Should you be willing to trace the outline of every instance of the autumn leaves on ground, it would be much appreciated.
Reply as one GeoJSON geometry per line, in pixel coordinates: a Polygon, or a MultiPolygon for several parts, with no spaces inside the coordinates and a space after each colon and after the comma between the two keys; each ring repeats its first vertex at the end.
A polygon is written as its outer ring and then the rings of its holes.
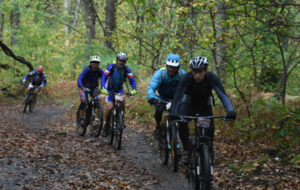
{"type": "MultiPolygon", "coordinates": [[[[5,99],[0,104],[1,125],[0,130],[0,189],[141,189],[187,189],[187,181],[183,175],[184,167],[181,163],[177,174],[173,172],[170,166],[161,167],[157,149],[157,143],[152,137],[153,126],[152,108],[145,104],[140,104],[145,98],[145,92],[141,90],[138,96],[127,99],[127,112],[126,123],[128,127],[125,130],[123,140],[124,147],[120,150],[108,145],[105,138],[91,138],[89,131],[83,138],[77,135],[75,123],[75,113],[79,103],[78,93],[75,82],[69,82],[67,87],[62,83],[46,89],[41,93],[35,110],[31,113],[22,114],[23,105],[21,96],[19,100],[5,99]],[[136,104],[141,108],[141,112],[136,112],[136,104]],[[146,155],[149,159],[140,159],[146,155]],[[181,185],[171,186],[176,183],[181,183],[181,185]]],[[[232,139],[226,138],[221,134],[222,130],[216,130],[216,136],[214,144],[215,153],[214,188],[220,189],[300,189],[299,162],[294,162],[299,154],[299,148],[287,151],[283,149],[273,149],[266,143],[258,139],[252,142],[242,143],[232,139]]]]}

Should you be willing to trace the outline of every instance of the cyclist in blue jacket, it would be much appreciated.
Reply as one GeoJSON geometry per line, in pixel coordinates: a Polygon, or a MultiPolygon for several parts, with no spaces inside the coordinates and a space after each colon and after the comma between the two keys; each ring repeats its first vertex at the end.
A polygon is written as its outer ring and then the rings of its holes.
{"type": "Polygon", "coordinates": [[[32,89],[34,85],[38,86],[35,90],[33,99],[33,103],[32,107],[34,107],[36,101],[37,95],[41,88],[45,86],[47,83],[46,77],[43,72],[44,69],[43,66],[38,66],[36,71],[33,71],[25,76],[22,83],[25,84],[26,81],[29,76],[33,77],[31,82],[28,86],[28,91],[31,87],[32,89]]]}
{"type": "Polygon", "coordinates": [[[99,68],[100,62],[101,62],[100,57],[96,56],[92,56],[90,59],[90,65],[86,67],[85,68],[82,72],[78,78],[77,83],[77,84],[79,88],[79,93],[81,101],[80,108],[79,107],[80,115],[80,125],[85,126],[84,110],[86,106],[86,102],[88,101],[88,92],[92,98],[93,94],[93,93],[95,89],[99,86],[99,81],[104,73],[102,69],[99,68]]]}
{"type": "Polygon", "coordinates": [[[181,76],[185,74],[186,73],[184,70],[180,69],[181,59],[180,61],[180,56],[175,54],[169,54],[166,59],[166,68],[163,68],[155,72],[155,73],[148,87],[147,94],[148,92],[148,101],[150,104],[156,104],[155,106],[155,114],[156,128],[154,132],[154,138],[159,139],[160,137],[160,123],[162,119],[162,115],[165,108],[161,105],[156,103],[160,100],[168,102],[172,101],[174,95],[176,91],[177,86],[179,83],[181,76]],[[158,92],[155,94],[156,90],[158,92]]]}
{"type": "MultiPolygon", "coordinates": [[[[125,65],[128,58],[127,54],[123,52],[118,52],[116,58],[116,64],[110,64],[106,69],[101,80],[101,93],[106,94],[106,95],[110,92],[120,93],[124,93],[123,83],[126,79],[126,76],[129,80],[130,84],[132,88],[131,95],[135,95],[137,92],[137,87],[136,82],[132,73],[132,72],[129,67],[125,65]]],[[[107,96],[106,99],[105,123],[102,134],[104,137],[108,136],[108,128],[111,115],[111,112],[113,108],[113,97],[111,96],[107,96]]],[[[121,110],[122,108],[124,115],[125,113],[125,102],[124,100],[121,104],[121,110]]],[[[124,123],[124,127],[126,127],[125,125],[124,123]]]]}

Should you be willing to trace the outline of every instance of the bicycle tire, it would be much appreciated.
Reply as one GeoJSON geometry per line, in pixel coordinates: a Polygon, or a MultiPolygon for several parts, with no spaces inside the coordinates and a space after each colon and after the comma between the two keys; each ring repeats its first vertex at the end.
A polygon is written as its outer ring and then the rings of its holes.
{"type": "Polygon", "coordinates": [[[79,136],[84,136],[86,132],[86,126],[81,126],[80,123],[80,109],[79,111],[80,106],[80,104],[77,111],[76,123],[77,127],[77,132],[79,136]]]}
{"type": "Polygon", "coordinates": [[[201,190],[210,190],[211,188],[211,180],[210,182],[211,169],[210,158],[209,149],[207,145],[202,145],[200,152],[200,156],[201,162],[200,160],[201,166],[201,170],[200,175],[202,179],[201,182],[201,190]]]}
{"type": "Polygon", "coordinates": [[[97,114],[93,113],[96,115],[92,116],[91,115],[90,121],[90,125],[91,133],[93,137],[98,137],[100,135],[103,125],[103,108],[101,104],[99,102],[95,107],[95,112],[98,108],[98,110],[97,114]],[[97,123],[96,121],[95,123],[94,118],[98,118],[99,120],[97,123]]]}
{"type": "Polygon", "coordinates": [[[25,99],[25,103],[23,113],[26,113],[26,110],[28,105],[29,93],[27,93],[25,99]]]}
{"type": "MultiPolygon", "coordinates": [[[[192,190],[199,190],[200,187],[199,178],[196,174],[197,170],[197,157],[196,150],[194,147],[191,151],[190,160],[190,167],[189,184],[189,189],[192,190]]],[[[191,149],[195,143],[195,138],[196,137],[193,136],[189,137],[188,144],[189,149],[191,149]]]]}
{"type": "Polygon", "coordinates": [[[166,121],[162,122],[161,127],[161,139],[159,141],[159,145],[161,161],[162,165],[166,165],[168,164],[169,154],[168,144],[167,139],[166,122],[164,122],[166,121]]]}
{"type": "Polygon", "coordinates": [[[176,172],[177,172],[178,168],[178,157],[177,140],[177,131],[176,124],[173,123],[169,128],[171,131],[170,130],[171,138],[171,147],[172,159],[173,171],[176,172]]]}
{"type": "Polygon", "coordinates": [[[122,140],[123,126],[122,127],[123,123],[123,119],[121,118],[123,118],[121,113],[118,113],[118,120],[116,124],[117,124],[116,128],[117,130],[115,134],[115,144],[117,149],[120,149],[121,147],[122,140]]]}
{"type": "Polygon", "coordinates": [[[30,95],[29,100],[29,111],[32,112],[33,110],[33,106],[32,108],[33,100],[32,102],[33,96],[34,95],[30,95]]]}
{"type": "MultiPolygon", "coordinates": [[[[108,130],[107,134],[109,131],[108,138],[108,144],[111,145],[113,144],[114,136],[114,125],[113,127],[114,123],[114,117],[116,116],[112,116],[111,121],[111,125],[110,127],[109,125],[107,130],[108,130]]],[[[114,111],[111,112],[114,113],[114,111]]]]}

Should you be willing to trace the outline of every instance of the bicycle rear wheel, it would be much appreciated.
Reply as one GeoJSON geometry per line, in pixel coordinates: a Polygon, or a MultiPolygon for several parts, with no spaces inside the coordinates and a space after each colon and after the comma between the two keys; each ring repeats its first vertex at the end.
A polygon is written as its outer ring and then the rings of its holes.
{"type": "Polygon", "coordinates": [[[210,190],[211,188],[211,183],[210,179],[211,173],[211,169],[210,158],[209,149],[207,145],[202,145],[200,153],[200,157],[201,169],[200,175],[202,179],[201,182],[201,190],[210,190]]]}
{"type": "Polygon", "coordinates": [[[163,121],[161,127],[161,139],[159,140],[159,144],[160,154],[161,160],[163,165],[167,165],[169,157],[169,152],[167,138],[166,123],[167,122],[163,121]]]}
{"type": "Polygon", "coordinates": [[[116,125],[115,138],[116,148],[119,149],[121,148],[122,139],[123,125],[123,118],[121,113],[118,113],[118,120],[116,121],[116,125]]]}
{"type": "Polygon", "coordinates": [[[86,132],[86,126],[81,126],[80,123],[80,109],[79,111],[80,105],[77,112],[76,124],[77,126],[77,131],[80,136],[84,136],[86,132]]]}
{"type": "Polygon", "coordinates": [[[98,137],[100,135],[103,125],[103,109],[101,104],[99,102],[95,107],[95,111],[94,116],[92,115],[90,119],[90,125],[91,133],[93,137],[98,137]]]}
{"type": "Polygon", "coordinates": [[[172,159],[173,171],[176,172],[177,172],[178,168],[178,157],[177,140],[177,131],[176,124],[173,123],[169,128],[171,131],[170,130],[171,138],[171,143],[172,159]]]}

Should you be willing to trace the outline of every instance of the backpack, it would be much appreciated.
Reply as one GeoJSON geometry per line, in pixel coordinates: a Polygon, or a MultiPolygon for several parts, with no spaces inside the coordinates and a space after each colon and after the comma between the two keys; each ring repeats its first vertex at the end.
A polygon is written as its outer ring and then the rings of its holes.
{"type": "MultiPolygon", "coordinates": [[[[162,70],[162,83],[164,83],[165,78],[164,74],[165,76],[165,71],[166,67],[164,67],[159,70],[162,70]]],[[[182,74],[180,68],[178,71],[179,79],[180,81],[182,74]]]]}
{"type": "MultiPolygon", "coordinates": [[[[111,77],[114,72],[116,64],[117,63],[113,64],[111,71],[110,69],[109,78],[109,82],[111,86],[112,84],[111,77]]],[[[128,84],[126,78],[127,80],[127,69],[125,65],[124,76],[124,81],[122,82],[126,82],[127,89],[129,92],[128,84]]]]}

